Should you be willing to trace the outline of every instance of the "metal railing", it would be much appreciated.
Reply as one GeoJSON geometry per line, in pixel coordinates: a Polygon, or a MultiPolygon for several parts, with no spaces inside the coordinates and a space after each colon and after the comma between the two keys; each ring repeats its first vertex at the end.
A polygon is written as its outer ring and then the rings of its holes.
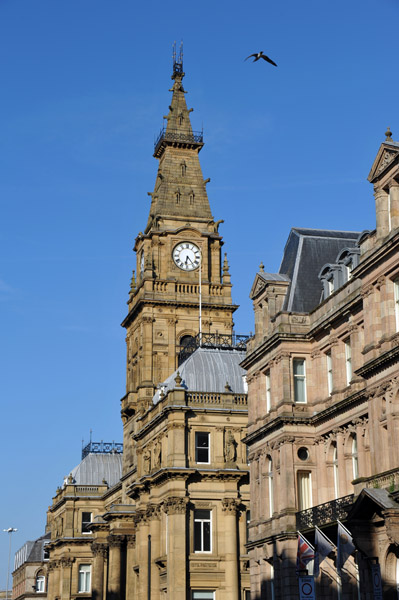
{"type": "Polygon", "coordinates": [[[199,347],[210,348],[232,349],[245,351],[247,342],[250,337],[249,335],[239,335],[235,334],[231,335],[227,334],[211,333],[203,333],[192,337],[190,341],[181,348],[178,357],[178,362],[179,366],[183,362],[199,347]]]}
{"type": "Polygon", "coordinates": [[[82,459],[84,459],[88,454],[93,453],[117,453],[119,454],[123,452],[123,443],[107,442],[102,442],[104,441],[96,442],[90,441],[87,445],[82,448],[82,459]]]}
{"type": "Polygon", "coordinates": [[[347,516],[348,511],[353,503],[354,494],[351,494],[313,507],[309,509],[302,511],[296,513],[296,526],[298,530],[300,530],[328,524],[338,520],[345,520],[347,516]]]}
{"type": "Polygon", "coordinates": [[[199,132],[185,133],[181,132],[178,130],[168,130],[164,127],[165,128],[161,128],[160,132],[154,143],[154,151],[156,151],[159,145],[163,140],[172,142],[183,143],[203,143],[203,131],[199,132]]]}

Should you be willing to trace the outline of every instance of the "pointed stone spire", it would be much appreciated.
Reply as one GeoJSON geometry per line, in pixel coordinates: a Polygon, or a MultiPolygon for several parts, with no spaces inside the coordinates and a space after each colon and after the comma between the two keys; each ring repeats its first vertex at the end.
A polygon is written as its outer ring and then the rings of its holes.
{"type": "Polygon", "coordinates": [[[136,283],[135,270],[133,270],[132,275],[130,288],[129,295],[129,302],[131,301],[135,293],[136,289],[136,283]]]}
{"type": "Polygon", "coordinates": [[[224,254],[223,269],[223,284],[230,284],[231,282],[231,277],[229,271],[229,267],[227,259],[227,253],[224,254]]]}
{"type": "Polygon", "coordinates": [[[155,143],[154,156],[160,161],[154,189],[151,195],[150,217],[146,229],[146,233],[163,219],[177,217],[195,219],[205,222],[213,219],[210,208],[206,190],[206,184],[202,173],[198,155],[203,145],[203,132],[193,131],[190,120],[190,113],[193,109],[187,109],[183,79],[185,75],[183,67],[182,47],[177,61],[175,52],[172,77],[173,82],[172,91],[172,98],[168,114],[164,118],[167,124],[162,129],[155,143]]]}

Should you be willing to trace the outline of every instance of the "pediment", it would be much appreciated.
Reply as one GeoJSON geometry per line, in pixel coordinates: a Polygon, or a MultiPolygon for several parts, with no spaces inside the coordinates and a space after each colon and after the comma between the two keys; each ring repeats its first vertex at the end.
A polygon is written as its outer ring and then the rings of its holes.
{"type": "Polygon", "coordinates": [[[368,180],[373,183],[377,179],[385,173],[393,164],[399,155],[399,147],[388,144],[383,143],[380,148],[378,152],[368,177],[368,180]]]}
{"type": "Polygon", "coordinates": [[[265,288],[266,286],[266,282],[264,278],[258,273],[257,273],[255,277],[254,283],[253,283],[250,294],[250,298],[252,299],[259,295],[265,288]]]}

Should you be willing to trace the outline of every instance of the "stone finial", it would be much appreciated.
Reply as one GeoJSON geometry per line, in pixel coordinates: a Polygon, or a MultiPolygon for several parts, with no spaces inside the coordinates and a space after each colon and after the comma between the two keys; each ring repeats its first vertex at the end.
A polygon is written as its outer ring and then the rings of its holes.
{"type": "Polygon", "coordinates": [[[391,137],[392,139],[392,133],[389,126],[388,128],[387,126],[387,131],[385,132],[386,140],[384,141],[388,141],[390,142],[392,141],[391,137]]]}
{"type": "Polygon", "coordinates": [[[132,275],[130,289],[129,296],[131,297],[133,296],[136,289],[136,281],[135,270],[133,270],[132,275]]]}
{"type": "Polygon", "coordinates": [[[69,484],[73,484],[74,483],[74,479],[73,478],[72,473],[70,473],[67,479],[67,483],[69,484]]]}
{"type": "Polygon", "coordinates": [[[104,477],[102,480],[102,484],[104,485],[108,485],[108,483],[104,477]]]}
{"type": "Polygon", "coordinates": [[[176,384],[177,387],[181,387],[182,379],[178,370],[176,376],[174,380],[176,384]]]}
{"type": "Polygon", "coordinates": [[[228,381],[227,380],[224,388],[226,393],[230,392],[231,391],[231,387],[228,381]]]}
{"type": "Polygon", "coordinates": [[[56,494],[58,495],[62,490],[62,489],[59,485],[56,489],[56,494]]]}
{"type": "Polygon", "coordinates": [[[229,272],[229,265],[227,259],[227,253],[224,254],[223,269],[223,274],[228,274],[229,272]]]}
{"type": "Polygon", "coordinates": [[[263,262],[261,262],[259,268],[261,273],[264,273],[264,266],[263,262]]]}

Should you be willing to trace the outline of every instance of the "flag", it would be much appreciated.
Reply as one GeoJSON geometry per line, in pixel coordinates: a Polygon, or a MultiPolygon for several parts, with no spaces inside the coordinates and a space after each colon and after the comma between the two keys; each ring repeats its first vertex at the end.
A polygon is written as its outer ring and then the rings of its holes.
{"type": "Polygon", "coordinates": [[[338,521],[338,529],[337,552],[337,569],[339,573],[348,558],[355,550],[355,546],[353,542],[352,536],[348,530],[344,527],[340,521],[338,521]]]}
{"type": "Polygon", "coordinates": [[[314,571],[314,575],[316,578],[319,574],[321,562],[336,548],[331,541],[316,527],[315,530],[315,550],[314,571]]]}
{"type": "Polygon", "coordinates": [[[307,568],[307,564],[314,559],[314,549],[308,541],[298,532],[298,545],[297,554],[296,569],[298,572],[307,568]]]}

